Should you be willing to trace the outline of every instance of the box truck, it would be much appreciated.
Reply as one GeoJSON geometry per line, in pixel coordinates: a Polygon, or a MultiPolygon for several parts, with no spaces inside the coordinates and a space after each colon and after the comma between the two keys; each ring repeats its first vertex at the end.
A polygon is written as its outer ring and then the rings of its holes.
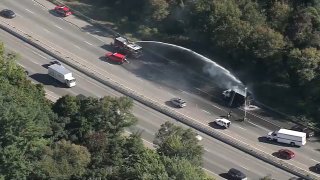
{"type": "Polygon", "coordinates": [[[302,132],[295,131],[286,129],[280,129],[280,130],[272,132],[269,132],[267,136],[267,139],[277,141],[277,142],[289,144],[293,146],[302,146],[306,144],[306,133],[302,132]]]}
{"type": "Polygon", "coordinates": [[[61,65],[57,64],[53,64],[48,67],[48,74],[52,77],[69,87],[72,87],[76,85],[76,80],[73,76],[71,71],[67,70],[66,68],[61,65]]]}

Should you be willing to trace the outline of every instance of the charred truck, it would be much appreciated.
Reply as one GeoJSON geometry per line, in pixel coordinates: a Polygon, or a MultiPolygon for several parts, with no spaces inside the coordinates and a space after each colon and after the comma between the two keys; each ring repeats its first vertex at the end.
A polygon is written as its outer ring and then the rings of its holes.
{"type": "Polygon", "coordinates": [[[140,58],[138,57],[142,56],[142,47],[132,42],[125,38],[121,37],[118,37],[114,39],[114,43],[112,44],[117,51],[118,52],[122,53],[130,57],[136,58],[140,58]]]}
{"type": "Polygon", "coordinates": [[[228,106],[231,107],[239,107],[243,105],[244,105],[245,101],[247,101],[247,105],[251,105],[250,104],[253,99],[252,96],[250,92],[245,92],[245,90],[242,90],[237,87],[233,87],[233,88],[223,91],[223,97],[227,103],[228,106]]]}

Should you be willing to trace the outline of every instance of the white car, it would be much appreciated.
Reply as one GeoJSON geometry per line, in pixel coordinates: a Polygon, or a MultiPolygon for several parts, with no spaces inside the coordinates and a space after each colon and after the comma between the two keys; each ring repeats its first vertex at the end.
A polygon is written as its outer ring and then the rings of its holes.
{"type": "Polygon", "coordinates": [[[169,101],[171,101],[171,103],[178,107],[182,108],[186,106],[186,102],[180,98],[173,98],[169,101]]]}
{"type": "Polygon", "coordinates": [[[231,124],[231,121],[227,120],[229,119],[222,118],[218,118],[213,122],[220,126],[225,128],[229,128],[231,124]]]}

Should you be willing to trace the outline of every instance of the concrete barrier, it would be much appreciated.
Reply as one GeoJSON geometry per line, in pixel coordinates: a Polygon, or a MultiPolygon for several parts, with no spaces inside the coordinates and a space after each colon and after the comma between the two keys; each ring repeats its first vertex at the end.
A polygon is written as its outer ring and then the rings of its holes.
{"type": "Polygon", "coordinates": [[[255,148],[250,145],[232,138],[223,133],[206,126],[195,120],[171,109],[136,92],[116,82],[109,78],[103,78],[99,74],[95,74],[91,69],[80,63],[75,60],[69,59],[64,57],[62,52],[57,51],[51,47],[41,42],[35,38],[3,21],[0,21],[0,28],[17,37],[39,49],[52,56],[64,63],[72,67],[77,70],[101,83],[106,85],[139,102],[158,111],[183,123],[206,134],[249,154],[255,157],[273,165],[293,174],[300,177],[310,180],[319,178],[305,170],[296,167],[269,154],[267,154],[255,148]]]}

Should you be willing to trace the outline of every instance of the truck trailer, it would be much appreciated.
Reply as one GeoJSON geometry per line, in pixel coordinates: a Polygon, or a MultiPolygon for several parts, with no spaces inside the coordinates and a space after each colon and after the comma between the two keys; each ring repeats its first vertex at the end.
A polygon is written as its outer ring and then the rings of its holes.
{"type": "Polygon", "coordinates": [[[302,146],[306,144],[306,133],[302,132],[295,131],[286,129],[280,129],[280,130],[268,133],[267,138],[269,140],[273,140],[278,142],[281,143],[289,144],[293,146],[302,146]]]}
{"type": "Polygon", "coordinates": [[[48,67],[48,74],[55,79],[63,83],[68,87],[72,87],[76,85],[76,80],[73,76],[71,71],[67,70],[66,68],[61,65],[57,64],[53,64],[48,67]]]}
{"type": "Polygon", "coordinates": [[[250,92],[245,92],[245,91],[240,89],[236,87],[233,87],[233,88],[223,91],[223,97],[227,103],[228,106],[231,107],[239,107],[245,104],[245,100],[247,100],[247,105],[250,105],[250,103],[253,99],[250,92]]]}

